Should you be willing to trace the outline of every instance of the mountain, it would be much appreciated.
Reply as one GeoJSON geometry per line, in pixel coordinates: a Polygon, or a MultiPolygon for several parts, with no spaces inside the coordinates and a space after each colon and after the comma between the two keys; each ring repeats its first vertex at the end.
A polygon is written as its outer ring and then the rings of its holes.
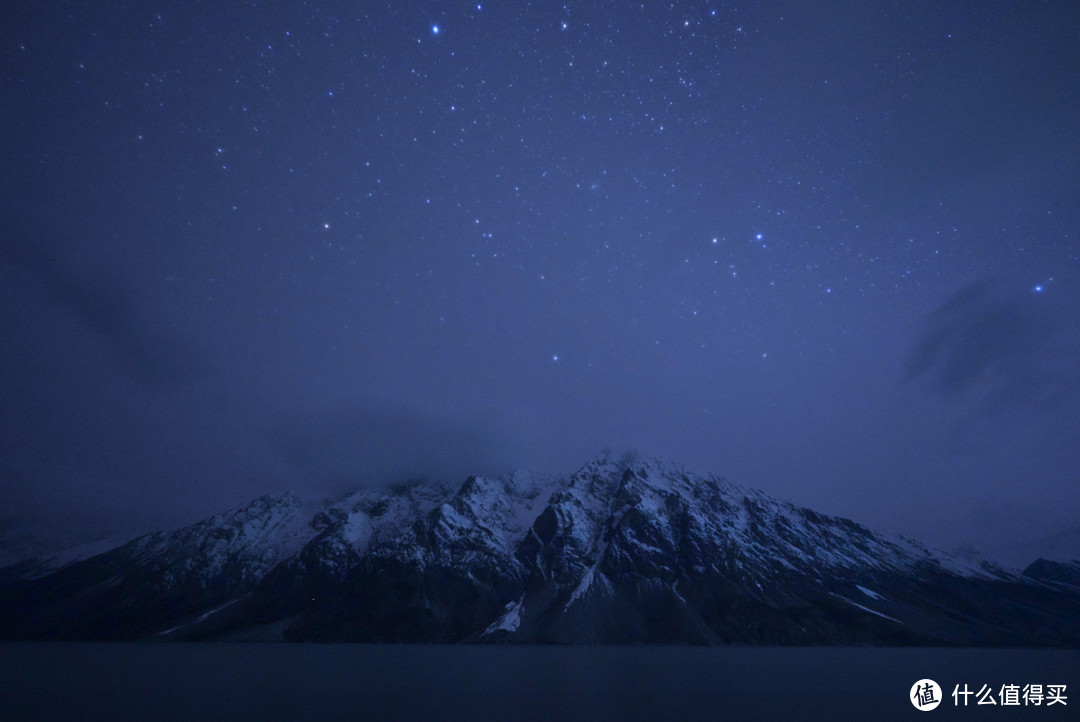
{"type": "Polygon", "coordinates": [[[1023,572],[1024,576],[1051,584],[1069,587],[1076,591],[1080,591],[1080,560],[1073,560],[1069,562],[1059,562],[1040,558],[1028,566],[1023,572]]]}
{"type": "Polygon", "coordinates": [[[1080,525],[1057,531],[1049,535],[1043,534],[1025,542],[1007,545],[988,550],[994,559],[999,559],[1006,563],[1022,568],[1033,560],[1041,558],[1061,562],[1067,562],[1080,559],[1080,525]]]}
{"type": "Polygon", "coordinates": [[[332,503],[305,502],[293,495],[268,496],[178,531],[149,535],[44,574],[33,564],[0,571],[0,639],[237,639],[394,642],[968,645],[1080,646],[1080,594],[1071,569],[1040,567],[1024,575],[934,551],[906,538],[881,536],[850,520],[818,514],[714,476],[700,475],[662,461],[596,458],[568,477],[539,477],[519,472],[503,478],[469,477],[458,489],[423,481],[360,491],[332,503]]]}

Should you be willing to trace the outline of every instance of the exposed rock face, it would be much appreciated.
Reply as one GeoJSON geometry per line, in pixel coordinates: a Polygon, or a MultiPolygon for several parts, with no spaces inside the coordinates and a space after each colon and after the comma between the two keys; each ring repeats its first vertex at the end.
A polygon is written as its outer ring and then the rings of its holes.
{"type": "Polygon", "coordinates": [[[310,505],[293,496],[267,497],[177,532],[154,534],[35,579],[10,572],[0,584],[0,636],[10,639],[267,638],[322,641],[767,644],[927,644],[1080,646],[1080,595],[1075,570],[1033,565],[1021,576],[933,551],[907,539],[882,537],[851,521],[817,514],[712,476],[699,476],[664,462],[597,459],[568,478],[536,478],[519,473],[507,478],[470,477],[458,490],[424,482],[362,491],[333,504],[310,505]]]}

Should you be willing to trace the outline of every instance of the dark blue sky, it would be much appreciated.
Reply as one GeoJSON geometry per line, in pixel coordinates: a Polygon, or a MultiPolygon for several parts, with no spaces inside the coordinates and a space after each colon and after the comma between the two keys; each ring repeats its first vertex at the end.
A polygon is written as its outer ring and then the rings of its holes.
{"type": "Polygon", "coordinates": [[[0,82],[2,216],[0,258],[0,526],[9,539],[29,534],[57,543],[182,523],[267,491],[292,488],[319,494],[415,472],[457,478],[519,466],[567,473],[606,446],[669,457],[819,509],[942,544],[996,545],[1080,524],[1080,282],[1080,130],[1080,12],[1074,2],[582,3],[16,3],[5,11],[0,82]]]}

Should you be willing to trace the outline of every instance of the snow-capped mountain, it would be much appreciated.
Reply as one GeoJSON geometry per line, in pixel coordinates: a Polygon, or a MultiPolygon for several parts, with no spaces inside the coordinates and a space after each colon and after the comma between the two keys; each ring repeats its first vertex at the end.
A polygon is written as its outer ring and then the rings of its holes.
{"type": "Polygon", "coordinates": [[[903,537],[887,538],[846,519],[821,515],[716,477],[693,474],[677,465],[651,460],[600,458],[563,479],[517,473],[504,478],[470,477],[457,489],[424,481],[361,491],[333,503],[304,502],[294,496],[266,497],[176,532],[152,534],[41,576],[7,573],[0,584],[0,637],[11,639],[257,639],[456,642],[1057,645],[1080,646],[1080,588],[1060,580],[1024,576],[936,552],[903,537]]]}

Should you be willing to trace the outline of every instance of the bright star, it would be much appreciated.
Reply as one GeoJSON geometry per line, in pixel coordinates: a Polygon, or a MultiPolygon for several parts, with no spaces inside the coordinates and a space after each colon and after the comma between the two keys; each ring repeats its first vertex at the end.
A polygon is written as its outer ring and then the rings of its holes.
{"type": "Polygon", "coordinates": [[[552,356],[552,360],[556,362],[559,361],[559,357],[557,354],[552,356]]]}
{"type": "Polygon", "coordinates": [[[1040,284],[1033,286],[1033,291],[1036,293],[1040,293],[1044,291],[1044,286],[1040,284]]]}
{"type": "Polygon", "coordinates": [[[431,27],[431,31],[433,35],[438,35],[440,32],[440,27],[437,25],[432,25],[431,27]]]}

